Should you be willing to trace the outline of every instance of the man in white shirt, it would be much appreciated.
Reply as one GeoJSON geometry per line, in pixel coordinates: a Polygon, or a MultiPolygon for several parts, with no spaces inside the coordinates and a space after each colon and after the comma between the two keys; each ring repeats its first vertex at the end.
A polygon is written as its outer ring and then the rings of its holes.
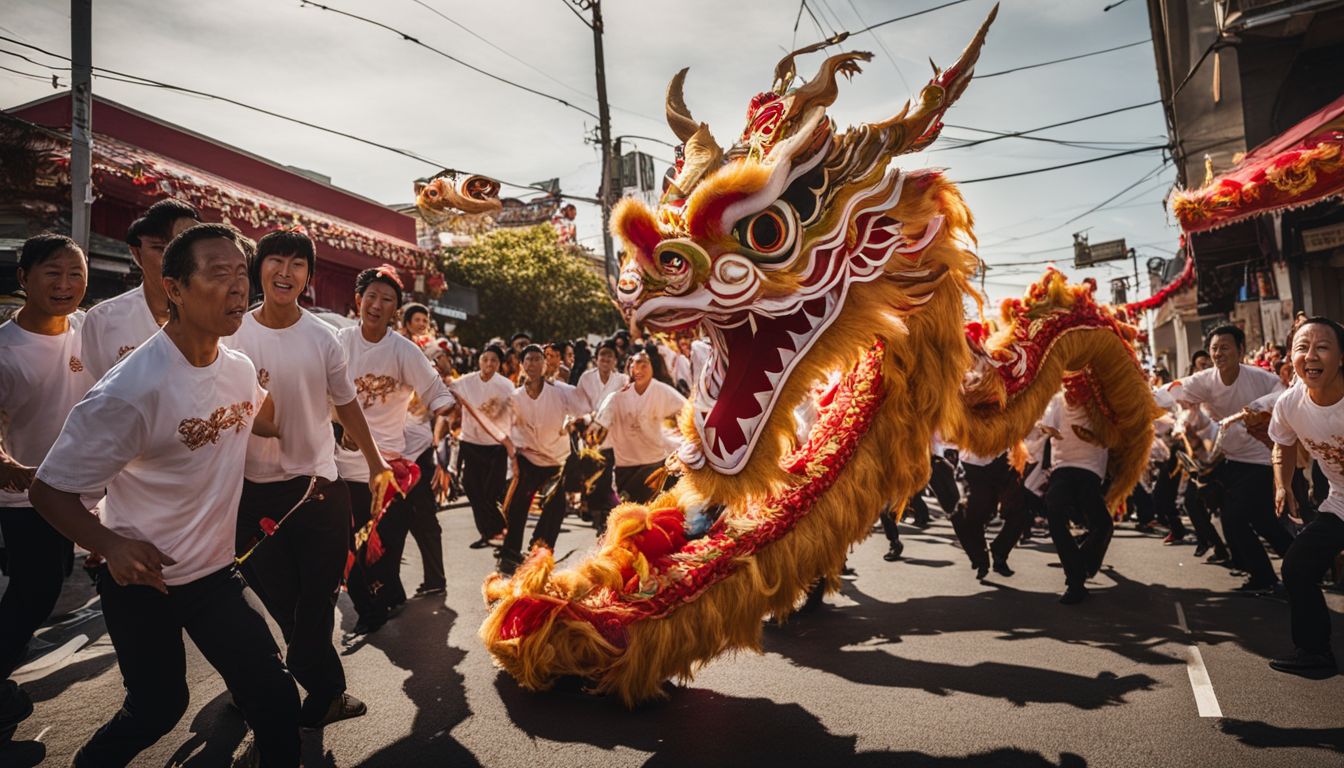
{"type": "Polygon", "coordinates": [[[29,495],[42,516],[67,537],[107,558],[97,577],[103,613],[126,688],[125,704],[75,756],[75,766],[124,766],[171,730],[185,711],[189,698],[183,630],[222,677],[252,730],[263,764],[294,767],[299,763],[298,694],[262,615],[245,598],[245,587],[234,566],[234,532],[249,430],[274,434],[273,408],[247,356],[223,347],[218,340],[237,331],[247,306],[248,282],[242,235],[228,225],[201,224],[177,236],[164,255],[163,278],[170,305],[169,323],[105,376],[73,410],[41,467],[29,495]],[[107,489],[102,520],[87,513],[78,496],[107,489]]]}
{"type": "Polygon", "coordinates": [[[595,415],[595,424],[606,430],[615,458],[615,481],[617,490],[626,500],[637,503],[648,503],[662,488],[661,484],[651,487],[648,482],[651,475],[664,467],[666,459],[677,447],[669,439],[667,422],[678,414],[686,404],[686,399],[672,387],[653,378],[653,365],[647,351],[637,351],[630,356],[627,363],[630,379],[627,385],[608,395],[595,415]]]}
{"type": "MultiPolygon", "coordinates": [[[[1234,564],[1250,575],[1238,591],[1257,592],[1273,591],[1278,585],[1278,579],[1257,533],[1280,555],[1285,554],[1293,538],[1273,514],[1273,477],[1270,465],[1270,448],[1247,431],[1243,423],[1233,423],[1223,430],[1219,440],[1225,458],[1211,476],[1223,490],[1222,527],[1234,564]]],[[[1173,384],[1171,390],[1176,399],[1189,404],[1199,404],[1212,419],[1219,421],[1235,415],[1258,399],[1283,389],[1282,383],[1275,374],[1241,362],[1244,355],[1244,333],[1237,326],[1225,325],[1214,329],[1209,333],[1207,346],[1215,367],[1194,374],[1173,384]]]]}
{"type": "Polygon", "coordinates": [[[1315,316],[1298,325],[1290,341],[1290,356],[1298,382],[1276,401],[1267,433],[1274,443],[1273,456],[1276,506],[1279,516],[1297,517],[1297,502],[1291,487],[1298,444],[1304,445],[1329,480],[1329,493],[1314,518],[1296,537],[1283,560],[1282,572],[1291,611],[1291,636],[1297,651],[1291,656],[1271,660],[1272,669],[1314,678],[1331,677],[1339,672],[1331,644],[1331,616],[1319,584],[1322,577],[1344,550],[1344,327],[1335,321],[1315,316]]]}
{"type": "Polygon", "coordinates": [[[1009,462],[1007,452],[991,457],[961,451],[960,458],[967,485],[965,503],[950,518],[953,528],[979,579],[986,578],[990,569],[1005,577],[1014,575],[1007,563],[1008,556],[1019,540],[1028,522],[1022,490],[1022,479],[1009,462]],[[987,550],[985,539],[988,524],[997,513],[1004,523],[987,550]]]}
{"type": "Polygon", "coordinates": [[[30,503],[27,494],[35,472],[55,441],[69,411],[85,394],[93,382],[80,359],[80,327],[85,315],[77,309],[87,287],[87,261],[81,248],[67,236],[45,233],[28,239],[21,248],[17,276],[26,300],[12,319],[0,325],[0,424],[5,425],[0,433],[0,524],[6,552],[8,584],[0,601],[0,747],[33,709],[31,698],[8,677],[22,663],[30,640],[55,606],[73,559],[73,544],[43,519],[30,503]]]}
{"type": "Polygon", "coordinates": [[[1071,402],[1064,391],[1055,395],[1041,421],[1041,429],[1050,437],[1051,465],[1045,500],[1050,532],[1066,577],[1066,590],[1059,602],[1067,605],[1081,602],[1089,596],[1085,582],[1099,571],[1113,533],[1113,521],[1106,504],[1103,487],[1107,472],[1108,450],[1097,442],[1087,402],[1071,402]],[[1086,526],[1087,534],[1081,546],[1075,540],[1069,528],[1074,520],[1086,526]]]}
{"type": "Polygon", "coordinates": [[[570,451],[567,422],[588,412],[587,404],[576,388],[564,383],[545,381],[545,354],[540,346],[534,344],[524,347],[522,361],[526,384],[515,389],[511,397],[514,420],[512,440],[517,450],[513,484],[506,495],[507,532],[498,556],[500,573],[510,576],[523,561],[522,546],[528,511],[536,494],[546,488],[551,488],[542,503],[541,516],[533,533],[532,546],[539,543],[553,550],[566,509],[565,493],[554,485],[559,484],[562,467],[570,451]]]}
{"type": "Polygon", "coordinates": [[[459,448],[462,471],[462,487],[470,504],[479,539],[468,546],[475,550],[490,546],[491,540],[503,534],[504,516],[500,507],[505,492],[511,441],[507,438],[512,428],[511,401],[514,385],[499,372],[506,357],[502,347],[492,345],[485,348],[478,357],[478,372],[468,374],[453,382],[454,395],[472,410],[462,414],[459,448]]]}
{"type": "MultiPolygon", "coordinates": [[[[614,340],[608,339],[599,343],[595,356],[595,367],[583,373],[578,381],[578,388],[584,397],[590,411],[596,411],[609,395],[628,385],[629,376],[616,370],[617,359],[616,346],[614,340]]],[[[619,502],[614,479],[616,459],[609,437],[605,437],[597,446],[604,458],[603,471],[586,498],[586,504],[594,525],[599,532],[605,530],[606,522],[610,512],[619,502]]]]}
{"type": "Polygon", "coordinates": [[[96,382],[117,362],[159,330],[168,318],[168,300],[163,285],[161,267],[165,249],[171,240],[186,229],[199,223],[199,214],[192,206],[180,200],[167,198],[152,205],[141,218],[135,221],[128,231],[126,239],[133,257],[143,276],[141,285],[91,308],[82,329],[82,346],[85,364],[96,382]]]}

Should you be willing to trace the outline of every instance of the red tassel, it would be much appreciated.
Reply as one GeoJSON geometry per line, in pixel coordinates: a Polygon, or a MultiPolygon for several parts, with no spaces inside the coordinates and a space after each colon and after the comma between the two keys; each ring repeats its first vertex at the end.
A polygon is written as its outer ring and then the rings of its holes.
{"type": "Polygon", "coordinates": [[[355,562],[355,554],[351,551],[347,551],[347,557],[343,575],[343,581],[348,581],[349,574],[355,562]]]}
{"type": "Polygon", "coordinates": [[[384,548],[379,535],[375,527],[370,533],[369,537],[366,543],[366,549],[365,564],[371,565],[377,562],[384,554],[384,548]]]}

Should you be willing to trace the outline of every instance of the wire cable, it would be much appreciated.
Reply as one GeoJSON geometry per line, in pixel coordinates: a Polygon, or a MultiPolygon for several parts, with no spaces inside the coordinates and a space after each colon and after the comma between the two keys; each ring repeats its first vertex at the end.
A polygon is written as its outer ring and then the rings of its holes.
{"type": "Polygon", "coordinates": [[[1122,45],[1057,59],[1020,66],[984,74],[975,74],[973,79],[983,79],[995,77],[1031,69],[1082,59],[1150,43],[1150,38],[1122,45]]]}
{"type": "MultiPolygon", "coordinates": [[[[957,146],[955,149],[963,149],[1005,139],[1023,136],[1054,128],[1083,122],[1102,117],[1160,104],[1162,100],[1158,99],[1144,103],[1123,107],[1059,122],[1027,130],[1003,133],[957,146]]],[[[964,130],[977,130],[964,127],[960,127],[964,130]]]]}
{"type": "Polygon", "coordinates": [[[1102,156],[1046,167],[979,178],[959,181],[957,183],[962,185],[992,181],[1042,173],[1098,162],[1148,151],[1163,150],[1168,149],[1167,145],[1154,145],[1156,146],[1143,147],[1102,156]]]}

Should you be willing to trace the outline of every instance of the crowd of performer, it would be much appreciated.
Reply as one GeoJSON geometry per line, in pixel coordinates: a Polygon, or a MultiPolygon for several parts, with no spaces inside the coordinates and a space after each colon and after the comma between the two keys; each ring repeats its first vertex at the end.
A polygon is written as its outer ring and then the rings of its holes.
{"type": "MultiPolygon", "coordinates": [[[[0,453],[0,509],[9,581],[0,609],[0,740],[33,711],[28,695],[8,677],[25,661],[29,641],[54,608],[78,547],[86,551],[126,689],[125,702],[78,753],[75,765],[125,765],[174,727],[188,706],[184,630],[222,677],[252,731],[263,765],[297,765],[300,728],[321,728],[368,711],[350,691],[333,638],[337,597],[345,589],[357,615],[354,634],[376,633],[412,597],[441,594],[447,588],[439,514],[445,502],[463,494],[476,526],[472,549],[494,548],[498,571],[511,575],[537,543],[554,550],[567,515],[576,515],[600,535],[617,504],[648,501],[671,482],[664,465],[681,438],[674,422],[709,353],[704,340],[642,338],[634,327],[596,342],[534,339],[524,332],[471,349],[437,334],[428,308],[410,301],[394,268],[365,269],[352,285],[357,317],[339,328],[302,306],[318,259],[313,241],[301,229],[274,231],[253,242],[226,224],[208,224],[187,204],[169,198],[147,209],[125,238],[144,279],[142,285],[82,312],[89,265],[80,247],[64,235],[42,234],[24,243],[18,269],[26,303],[0,330],[0,406],[6,419],[0,453]],[[409,595],[402,581],[402,556],[408,536],[420,552],[423,580],[409,595]],[[281,632],[282,654],[251,591],[281,632]]],[[[1344,327],[1326,318],[1299,318],[1286,345],[1248,353],[1239,327],[1215,327],[1183,378],[1154,372],[1154,399],[1161,408],[1149,477],[1133,489],[1127,509],[1107,508],[1107,461],[1091,403],[1065,386],[1024,441],[998,456],[973,455],[936,436],[929,449],[930,489],[978,578],[1013,577],[1009,556],[1020,541],[1048,532],[1063,568],[1065,605],[1088,600],[1088,584],[1103,566],[1116,521],[1125,519],[1246,576],[1241,592],[1287,596],[1294,653],[1270,662],[1275,669],[1312,676],[1336,673],[1321,579],[1338,579],[1344,530],[1344,327]]],[[[891,562],[901,560],[900,524],[928,527],[932,511],[919,493],[912,499],[876,500],[891,562]]]]}

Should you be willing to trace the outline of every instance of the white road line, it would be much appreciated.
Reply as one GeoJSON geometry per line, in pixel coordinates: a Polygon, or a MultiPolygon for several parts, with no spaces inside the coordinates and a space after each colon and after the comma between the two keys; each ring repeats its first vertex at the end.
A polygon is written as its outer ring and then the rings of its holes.
{"type": "Polygon", "coordinates": [[[43,738],[48,732],[51,728],[51,726],[45,726],[39,733],[36,737],[35,741],[41,742],[43,738]]]}
{"type": "MultiPolygon", "coordinates": [[[[1186,661],[1188,676],[1196,702],[1199,716],[1207,718],[1222,718],[1222,712],[1201,654],[1196,644],[1187,646],[1186,661]]],[[[1177,618],[1177,625],[1186,635],[1190,633],[1183,608],[1180,602],[1176,602],[1175,607],[1177,618]]]]}

